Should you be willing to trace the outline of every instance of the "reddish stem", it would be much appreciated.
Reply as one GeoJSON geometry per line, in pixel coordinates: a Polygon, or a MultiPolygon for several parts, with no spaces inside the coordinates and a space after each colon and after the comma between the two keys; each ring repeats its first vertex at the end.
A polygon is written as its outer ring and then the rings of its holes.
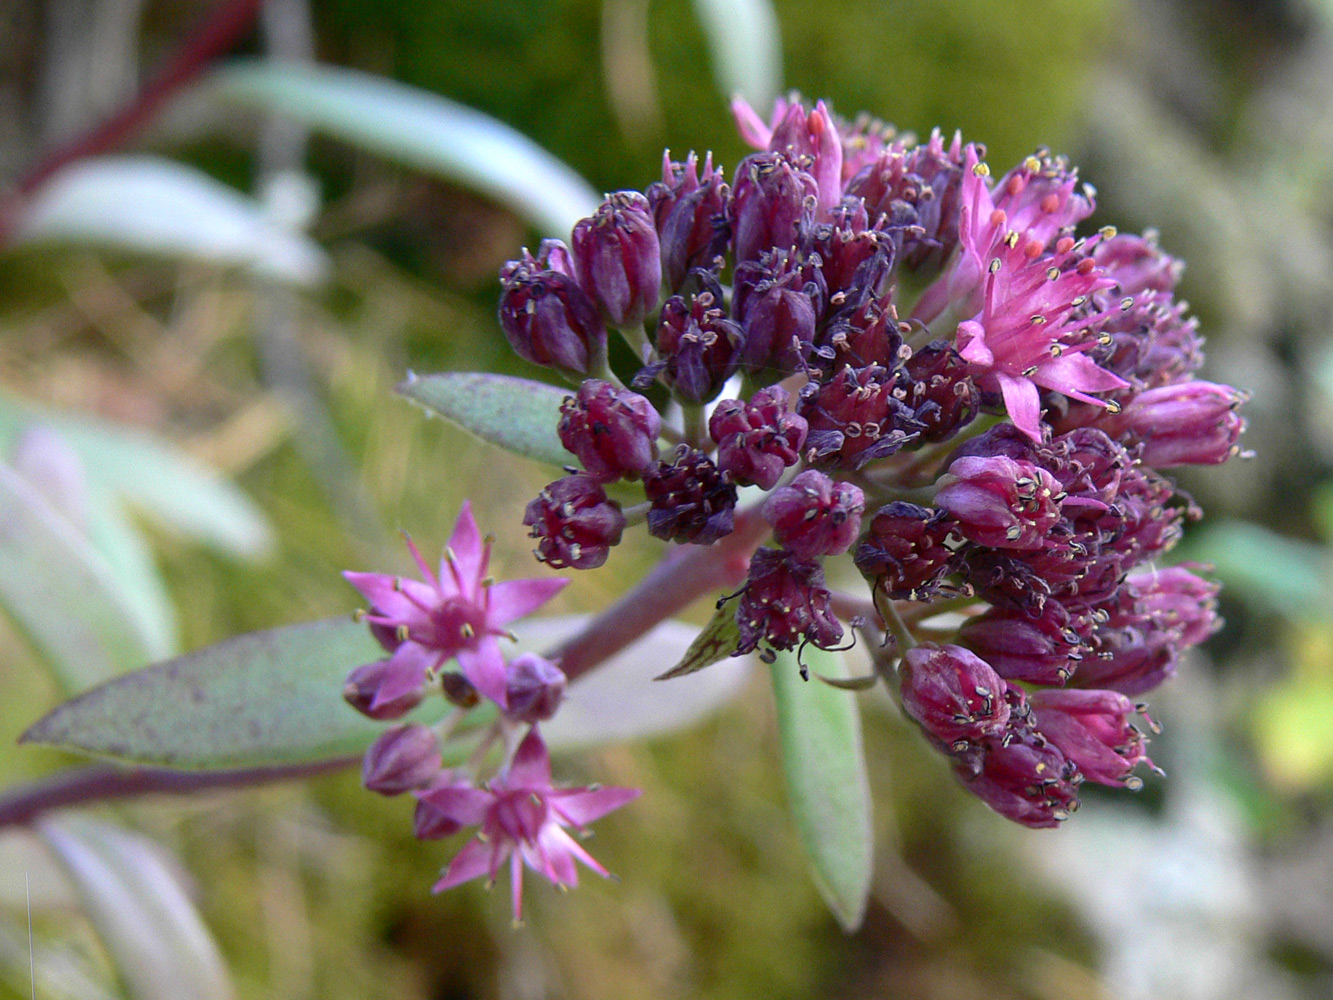
{"type": "Polygon", "coordinates": [[[664,620],[708,593],[736,587],[745,579],[751,555],[771,529],[756,507],[737,514],[733,533],[711,546],[688,546],[677,550],[664,559],[636,586],[590,621],[583,631],[550,653],[553,659],[558,657],[561,668],[571,681],[627,646],[664,620]]]}
{"type": "Polygon", "coordinates": [[[217,789],[245,788],[268,783],[309,778],[341,770],[360,762],[360,756],[337,758],[296,765],[219,771],[179,771],[156,768],[126,768],[97,764],[71,769],[14,789],[0,798],[0,827],[29,824],[43,814],[52,810],[95,802],[157,794],[184,795],[217,789]]]}

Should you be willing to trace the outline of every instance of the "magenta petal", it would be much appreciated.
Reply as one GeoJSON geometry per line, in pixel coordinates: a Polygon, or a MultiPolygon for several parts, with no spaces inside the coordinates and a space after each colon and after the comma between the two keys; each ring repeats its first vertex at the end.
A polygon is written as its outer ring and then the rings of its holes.
{"type": "Polygon", "coordinates": [[[1089,397],[1085,393],[1109,391],[1126,387],[1128,382],[1111,372],[1098,366],[1092,358],[1082,353],[1067,353],[1057,358],[1051,358],[1041,362],[1033,376],[1033,381],[1045,387],[1082,401],[1105,406],[1104,401],[1089,397]]]}
{"type": "Polygon", "coordinates": [[[389,574],[348,572],[343,573],[344,578],[361,593],[376,612],[388,618],[399,620],[422,616],[423,612],[407,595],[421,599],[423,590],[431,596],[426,600],[431,603],[436,599],[434,591],[415,580],[402,579],[389,574]]]}
{"type": "Polygon", "coordinates": [[[458,585],[460,593],[471,599],[476,599],[478,581],[484,571],[485,551],[480,531],[471,511],[470,501],[464,501],[448,544],[448,550],[452,551],[454,560],[451,566],[447,556],[441,567],[441,579],[452,575],[458,585]]]}
{"type": "Polygon", "coordinates": [[[468,841],[451,862],[441,878],[433,888],[433,892],[440,892],[464,883],[484,874],[494,875],[503,858],[494,856],[496,852],[505,850],[508,844],[493,847],[475,838],[468,841]]]}
{"type": "Polygon", "coordinates": [[[731,109],[742,139],[751,147],[760,150],[766,150],[772,140],[772,130],[759,116],[744,98],[737,96],[731,101],[731,109]]]}
{"type": "Polygon", "coordinates": [[[994,362],[994,355],[985,342],[985,332],[981,324],[969,319],[959,324],[957,330],[958,353],[967,362],[980,366],[991,366],[994,362]]]}
{"type": "Polygon", "coordinates": [[[550,800],[551,808],[573,825],[582,828],[642,795],[640,788],[604,787],[593,790],[578,788],[553,791],[550,800]]]}
{"type": "Polygon", "coordinates": [[[487,617],[487,626],[499,628],[530,613],[548,601],[571,581],[566,578],[530,579],[499,582],[490,587],[487,617]]]}
{"type": "Polygon", "coordinates": [[[542,853],[546,866],[545,874],[552,882],[574,888],[578,883],[578,876],[573,854],[568,847],[569,837],[557,825],[549,824],[540,832],[538,840],[538,850],[542,853]]]}
{"type": "Polygon", "coordinates": [[[372,711],[420,689],[424,685],[429,670],[435,666],[437,655],[412,642],[404,642],[390,658],[383,679],[370,705],[372,711]]]}
{"type": "Polygon", "coordinates": [[[492,636],[484,636],[478,639],[474,648],[463,648],[457,652],[456,657],[462,672],[469,682],[482,694],[503,708],[507,707],[507,673],[504,659],[497,640],[492,636]]]}
{"type": "Polygon", "coordinates": [[[565,831],[558,827],[552,827],[550,836],[552,840],[557,840],[569,854],[581,861],[591,869],[603,877],[610,877],[610,873],[577,842],[565,831]]]}
{"type": "Polygon", "coordinates": [[[1036,386],[1030,379],[1011,376],[997,371],[995,377],[999,383],[1007,411],[1013,423],[1033,440],[1040,442],[1041,438],[1040,425],[1040,399],[1036,386]]]}
{"type": "Polygon", "coordinates": [[[549,753],[540,735],[537,727],[533,726],[518,747],[504,781],[505,787],[511,789],[519,788],[540,790],[544,794],[551,791],[551,769],[549,753]]]}
{"type": "Polygon", "coordinates": [[[416,797],[432,806],[446,817],[462,826],[480,825],[485,818],[486,812],[495,799],[494,794],[478,788],[456,785],[449,785],[418,792],[416,797]]]}

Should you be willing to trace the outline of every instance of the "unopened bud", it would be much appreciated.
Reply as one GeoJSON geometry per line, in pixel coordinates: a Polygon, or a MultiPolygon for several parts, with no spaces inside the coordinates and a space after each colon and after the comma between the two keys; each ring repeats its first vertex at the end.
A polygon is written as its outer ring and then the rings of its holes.
{"type": "Polygon", "coordinates": [[[362,772],[363,785],[368,789],[387,796],[397,795],[426,785],[438,774],[442,766],[438,739],[430,727],[413,723],[388,729],[375,740],[364,757],[362,772]]]}

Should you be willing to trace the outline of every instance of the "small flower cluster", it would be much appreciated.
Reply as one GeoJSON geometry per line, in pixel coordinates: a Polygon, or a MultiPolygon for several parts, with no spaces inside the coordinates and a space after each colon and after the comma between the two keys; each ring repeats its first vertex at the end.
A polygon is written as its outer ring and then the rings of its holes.
{"type": "Polygon", "coordinates": [[[503,268],[499,321],[516,352],[580,382],[560,411],[559,438],[580,467],[547,486],[525,511],[538,559],[552,567],[597,568],[633,523],[662,540],[709,546],[734,531],[742,487],[755,494],[773,541],[753,552],[746,581],[726,606],[739,635],[735,653],[839,646],[850,627],[874,636],[876,667],[969,789],[1002,814],[1030,826],[1053,826],[1075,808],[1081,780],[1136,788],[1146,740],[1130,721],[1142,708],[1131,700],[1170,676],[1181,653],[1216,630],[1215,587],[1187,568],[1156,568],[1196,510],[1160,469],[1222,462],[1239,453],[1241,391],[1193,377],[1202,362],[1200,334],[1173,292],[1182,268],[1148,237],[1078,229],[1094,213],[1094,195],[1065,160],[1041,150],[995,180],[979,145],[934,134],[921,144],[870,121],[843,122],[824,106],[781,101],[767,124],[742,102],[735,108],[743,137],[756,149],[728,177],[708,159],[664,160],[662,179],[643,192],[617,192],[574,228],[570,245],[552,239],[503,268]],[[870,598],[832,593],[824,563],[847,553],[869,584],[870,598]],[[617,329],[637,355],[638,369],[618,374],[608,365],[607,330],[617,329]],[[606,491],[621,480],[641,484],[643,502],[625,505],[606,491]]]}
{"type": "Polygon", "coordinates": [[[370,605],[361,616],[389,656],[351,671],[343,695],[354,708],[377,720],[400,720],[434,691],[457,707],[438,727],[413,722],[391,726],[375,740],[363,761],[363,785],[386,796],[410,793],[416,797],[415,835],[422,839],[442,839],[470,826],[478,831],[453,860],[435,887],[438,892],[485,874],[493,882],[507,861],[510,867],[514,918],[521,920],[522,871],[525,865],[562,887],[577,885],[576,859],[605,877],[608,872],[569,835],[638,796],[638,790],[619,788],[561,788],[553,786],[549,754],[536,724],[553,717],[563,698],[567,680],[558,665],[530,652],[506,662],[499,643],[509,624],[545,603],[568,582],[560,578],[496,582],[488,573],[490,550],[465,502],[436,573],[409,539],[408,545],[423,580],[373,573],[344,573],[370,605]],[[445,769],[441,752],[453,726],[484,698],[497,706],[499,717],[473,757],[482,758],[486,747],[499,738],[507,750],[505,762],[489,781],[478,785],[468,768],[445,769]],[[444,670],[452,660],[459,671],[444,670]]]}

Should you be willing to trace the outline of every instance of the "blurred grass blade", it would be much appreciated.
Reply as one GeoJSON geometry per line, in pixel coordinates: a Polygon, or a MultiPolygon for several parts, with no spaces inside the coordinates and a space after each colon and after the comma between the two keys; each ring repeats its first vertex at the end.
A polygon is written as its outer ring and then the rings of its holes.
{"type": "Polygon", "coordinates": [[[138,630],[139,619],[122,597],[111,570],[67,519],[56,513],[36,490],[5,465],[0,464],[0,604],[42,655],[67,694],[148,663],[152,639],[138,630]]]}
{"type": "MultiPolygon", "coordinates": [[[[823,683],[802,681],[795,653],[779,653],[771,670],[788,795],[800,835],[812,863],[817,886],[844,930],[855,930],[862,922],[871,881],[873,852],[870,793],[862,750],[859,713],[856,696],[823,683]]],[[[827,677],[847,677],[847,669],[842,655],[808,647],[802,655],[812,672],[827,677]]]]}
{"type": "Polygon", "coordinates": [[[120,501],[100,487],[91,493],[86,528],[89,543],[108,565],[114,577],[120,598],[129,607],[139,633],[143,636],[149,660],[154,661],[176,654],[179,647],[179,632],[176,612],[145,538],[127,516],[120,501]]]}
{"type": "Polygon", "coordinates": [[[141,1000],[229,1000],[235,995],[217,947],[171,865],[161,856],[160,849],[142,836],[76,815],[45,819],[38,829],[74,883],[86,911],[112,959],[130,999],[141,1000]]]}
{"type": "Polygon", "coordinates": [[[739,93],[765,120],[782,88],[782,51],[778,18],[769,0],[693,0],[696,14],[705,33],[714,75],[723,97],[728,100],[739,93]]]}
{"type": "Polygon", "coordinates": [[[430,92],[357,71],[332,67],[253,62],[230,66],[213,77],[213,94],[222,101],[280,115],[359,147],[491,197],[513,209],[545,234],[567,238],[575,222],[592,213],[601,198],[589,185],[568,166],[512,128],[477,111],[430,92]]]}
{"type": "MultiPolygon", "coordinates": [[[[739,694],[748,679],[754,663],[754,657],[738,657],[730,665],[665,685],[652,681],[664,664],[678,661],[691,646],[698,627],[668,619],[604,663],[573,681],[556,717],[542,724],[542,732],[552,750],[566,750],[654,737],[682,729],[695,724],[739,694]]],[[[547,649],[578,632],[587,622],[589,615],[526,620],[516,623],[520,645],[539,651],[547,649]]]]}
{"type": "Polygon", "coordinates": [[[574,456],[563,447],[557,432],[561,402],[571,393],[545,384],[511,376],[453,372],[422,376],[411,375],[396,388],[398,393],[445,417],[491,443],[526,457],[558,466],[576,464],[574,456]]]}
{"type": "Polygon", "coordinates": [[[301,285],[318,284],[329,272],[329,262],[321,247],[304,235],[273,223],[259,203],[190,166],[146,155],[86,159],[67,167],[35,193],[19,220],[13,240],[18,243],[57,241],[106,245],[152,254],[191,257],[221,264],[248,266],[262,276],[301,285]]]}
{"type": "Polygon", "coordinates": [[[23,734],[21,741],[47,744],[131,762],[187,769],[236,768],[309,762],[362,752],[384,726],[358,714],[342,700],[343,681],[354,667],[386,656],[365,627],[347,617],[244,634],[106,683],[57,707],[23,734]]]}
{"type": "Polygon", "coordinates": [[[1223,519],[1192,531],[1178,552],[1178,559],[1197,560],[1213,564],[1216,575],[1233,594],[1283,614],[1323,619],[1329,613],[1325,582],[1330,557],[1328,551],[1315,544],[1285,537],[1263,526],[1243,521],[1223,519]]]}
{"type": "Polygon", "coordinates": [[[39,423],[58,431],[80,457],[90,483],[133,504],[185,535],[236,556],[255,557],[265,554],[273,546],[273,536],[264,513],[232,483],[168,442],[139,430],[102,421],[44,410],[0,392],[0,453],[28,426],[39,423]]]}

